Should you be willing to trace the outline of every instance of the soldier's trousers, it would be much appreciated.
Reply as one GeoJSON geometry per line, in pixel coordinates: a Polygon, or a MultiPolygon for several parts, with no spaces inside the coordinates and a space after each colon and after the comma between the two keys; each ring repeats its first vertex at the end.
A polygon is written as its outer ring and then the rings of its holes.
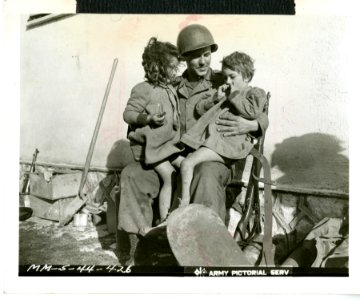
{"type": "MultiPolygon", "coordinates": [[[[158,174],[152,169],[145,169],[141,163],[137,162],[125,167],[121,174],[121,184],[120,201],[118,219],[118,229],[123,230],[129,233],[138,233],[140,228],[152,226],[153,218],[153,210],[152,205],[154,201],[158,196],[160,188],[160,180],[158,174]]],[[[194,203],[202,204],[212,209],[225,221],[226,209],[225,205],[226,201],[225,189],[231,178],[231,168],[219,162],[204,162],[195,167],[191,189],[191,202],[194,203]]],[[[177,188],[181,187],[179,178],[177,188]]],[[[180,194],[178,190],[175,194],[180,194]]]]}

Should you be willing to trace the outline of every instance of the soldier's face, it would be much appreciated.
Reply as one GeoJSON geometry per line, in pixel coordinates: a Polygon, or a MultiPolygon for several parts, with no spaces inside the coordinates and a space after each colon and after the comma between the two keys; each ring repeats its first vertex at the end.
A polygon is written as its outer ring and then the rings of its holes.
{"type": "Polygon", "coordinates": [[[193,51],[187,54],[186,59],[187,67],[189,72],[200,77],[204,77],[207,73],[210,67],[211,61],[211,49],[210,47],[206,47],[198,50],[193,51]]]}

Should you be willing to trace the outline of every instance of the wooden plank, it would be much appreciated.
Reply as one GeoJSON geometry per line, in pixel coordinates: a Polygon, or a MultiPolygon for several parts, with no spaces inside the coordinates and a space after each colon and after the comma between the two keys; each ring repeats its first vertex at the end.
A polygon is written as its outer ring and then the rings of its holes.
{"type": "MultiPolygon", "coordinates": [[[[277,191],[287,193],[303,194],[316,196],[336,198],[345,199],[349,200],[349,193],[341,191],[332,190],[326,189],[318,189],[302,187],[295,187],[290,185],[280,184],[276,184],[271,187],[272,191],[277,191]]],[[[233,187],[234,186],[242,186],[246,188],[248,184],[248,182],[244,181],[234,181],[229,184],[229,186],[233,187]]],[[[262,189],[264,188],[264,184],[260,182],[259,184],[259,188],[262,189]]]]}
{"type": "MultiPolygon", "coordinates": [[[[50,167],[58,168],[62,168],[76,170],[83,170],[85,166],[81,165],[75,164],[70,164],[62,163],[64,164],[54,163],[42,162],[38,162],[37,161],[36,166],[50,167]]],[[[106,173],[117,171],[121,171],[123,169],[121,168],[116,168],[96,167],[90,167],[89,171],[103,172],[106,173]]],[[[27,160],[20,160],[20,164],[29,165],[31,165],[31,162],[27,160]]]]}

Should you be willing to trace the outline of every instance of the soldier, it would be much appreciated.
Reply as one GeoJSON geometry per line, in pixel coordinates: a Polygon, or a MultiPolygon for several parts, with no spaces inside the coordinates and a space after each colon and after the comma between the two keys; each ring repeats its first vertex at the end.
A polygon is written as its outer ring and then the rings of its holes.
{"type": "MultiPolygon", "coordinates": [[[[177,38],[177,46],[182,58],[186,62],[187,68],[179,80],[176,88],[179,99],[180,117],[180,131],[182,135],[193,126],[203,113],[202,112],[205,108],[198,105],[200,100],[212,97],[219,87],[225,83],[222,73],[215,71],[210,68],[212,52],[217,51],[218,46],[214,41],[213,36],[207,28],[201,25],[193,24],[182,29],[177,38]]],[[[121,187],[119,211],[118,234],[126,232],[130,234],[130,238],[135,246],[139,229],[151,226],[153,222],[152,204],[158,196],[160,188],[160,182],[158,174],[152,169],[147,169],[143,164],[136,162],[125,167],[121,175],[121,187]]],[[[202,204],[213,209],[225,221],[226,210],[225,203],[225,189],[231,178],[231,166],[218,162],[205,162],[196,166],[191,187],[191,203],[202,204]]],[[[219,131],[226,136],[242,134],[251,132],[254,136],[261,136],[265,131],[268,125],[268,120],[266,114],[260,114],[256,120],[247,120],[228,112],[218,118],[217,122],[219,131]]],[[[132,263],[131,258],[126,264],[132,263]]]]}

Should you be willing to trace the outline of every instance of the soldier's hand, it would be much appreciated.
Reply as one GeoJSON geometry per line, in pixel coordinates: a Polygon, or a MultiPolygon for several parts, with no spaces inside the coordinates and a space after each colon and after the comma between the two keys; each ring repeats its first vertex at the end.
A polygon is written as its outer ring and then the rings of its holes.
{"type": "Polygon", "coordinates": [[[219,116],[218,120],[216,120],[217,127],[217,131],[223,133],[223,136],[233,136],[237,135],[246,134],[250,132],[255,132],[258,130],[259,126],[258,122],[255,120],[248,120],[239,116],[233,114],[229,112],[225,112],[225,113],[220,116],[219,116]]]}

